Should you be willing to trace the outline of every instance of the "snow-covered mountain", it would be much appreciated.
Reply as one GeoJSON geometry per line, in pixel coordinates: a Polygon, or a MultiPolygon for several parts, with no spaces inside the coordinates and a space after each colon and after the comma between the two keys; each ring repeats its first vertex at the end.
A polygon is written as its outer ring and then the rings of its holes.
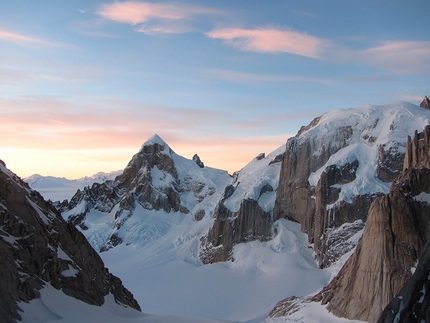
{"type": "Polygon", "coordinates": [[[71,198],[75,194],[78,189],[82,189],[86,186],[90,186],[94,183],[101,183],[107,180],[113,180],[117,176],[122,173],[122,170],[107,173],[103,172],[99,172],[89,177],[86,176],[76,180],[70,180],[63,177],[44,176],[37,174],[32,175],[23,179],[23,180],[29,184],[32,189],[36,190],[43,195],[45,199],[55,202],[57,201],[62,202],[71,198]]]}
{"type": "Polygon", "coordinates": [[[71,222],[83,229],[88,239],[97,250],[105,251],[121,243],[143,245],[152,240],[157,239],[173,227],[181,224],[185,217],[189,217],[196,221],[206,218],[212,218],[215,207],[224,189],[231,179],[226,171],[205,167],[193,160],[189,160],[176,154],[158,135],[154,135],[144,143],[140,151],[135,154],[123,172],[112,181],[107,181],[101,184],[96,183],[75,194],[68,205],[67,210],[63,212],[63,216],[71,222]],[[167,216],[164,221],[159,220],[167,216]]]}
{"type": "MultiPolygon", "coordinates": [[[[232,177],[223,171],[204,166],[195,159],[191,160],[179,156],[156,134],[144,143],[141,149],[131,160],[122,174],[113,181],[93,185],[77,192],[63,213],[64,217],[77,225],[96,249],[102,251],[100,255],[114,273],[121,276],[125,284],[133,285],[133,292],[145,313],[189,316],[228,320],[261,322],[279,299],[291,294],[306,295],[325,286],[333,274],[330,270],[320,270],[308,245],[307,238],[300,230],[298,224],[283,219],[271,224],[271,211],[274,205],[283,146],[267,156],[260,154],[239,172],[232,177]],[[273,233],[273,238],[255,242],[255,236],[249,236],[249,242],[236,246],[231,252],[233,262],[223,262],[204,267],[200,257],[200,242],[214,222],[214,218],[219,209],[220,199],[231,209],[240,207],[242,200],[254,201],[268,217],[268,230],[273,233]],[[292,280],[283,279],[287,273],[292,280]]],[[[320,306],[325,315],[332,316],[320,306]]]]}
{"type": "MultiPolygon", "coordinates": [[[[153,314],[179,315],[249,322],[262,322],[280,299],[314,295],[330,282],[353,252],[362,234],[371,203],[378,197],[388,193],[392,181],[402,171],[407,138],[430,123],[430,111],[405,102],[393,104],[332,111],[317,118],[269,155],[260,154],[241,170],[230,176],[224,171],[206,167],[196,155],[192,160],[178,156],[157,134],[149,139],[117,178],[87,186],[76,193],[62,213],[69,222],[75,224],[101,256],[109,268],[129,286],[145,312],[153,314]]],[[[277,314],[288,313],[288,318],[271,317],[264,321],[295,320],[302,322],[346,322],[329,313],[324,304],[302,303],[289,312],[281,305],[277,314]]],[[[287,307],[295,301],[285,302],[287,307]]]]}

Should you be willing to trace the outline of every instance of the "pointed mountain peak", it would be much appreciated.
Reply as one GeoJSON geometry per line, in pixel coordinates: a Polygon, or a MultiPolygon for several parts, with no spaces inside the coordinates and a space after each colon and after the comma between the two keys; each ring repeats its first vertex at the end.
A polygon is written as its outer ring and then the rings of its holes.
{"type": "Polygon", "coordinates": [[[163,146],[168,146],[166,142],[157,134],[155,134],[149,138],[143,145],[144,146],[150,146],[156,144],[163,146]]]}

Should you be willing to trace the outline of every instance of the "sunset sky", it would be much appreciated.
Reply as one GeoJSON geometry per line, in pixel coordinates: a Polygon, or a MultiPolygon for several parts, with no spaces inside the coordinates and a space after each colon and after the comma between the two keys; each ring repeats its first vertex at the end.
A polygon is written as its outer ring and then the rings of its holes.
{"type": "Polygon", "coordinates": [[[122,169],[145,141],[155,133],[162,137],[176,153],[188,158],[197,153],[205,164],[232,172],[238,170],[261,152],[270,153],[314,118],[329,110],[405,101],[419,104],[425,95],[430,95],[430,0],[294,1],[119,1],[5,0],[0,2],[0,157],[12,171],[23,178],[36,173],[74,179],[101,171],[107,172],[122,169]]]}

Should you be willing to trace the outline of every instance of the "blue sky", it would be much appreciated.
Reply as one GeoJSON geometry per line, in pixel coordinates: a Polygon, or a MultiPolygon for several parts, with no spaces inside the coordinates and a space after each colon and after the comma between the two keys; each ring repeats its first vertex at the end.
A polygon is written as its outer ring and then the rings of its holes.
{"type": "Polygon", "coordinates": [[[179,154],[190,159],[197,152],[205,164],[232,172],[239,169],[261,152],[270,153],[314,118],[329,110],[403,101],[419,104],[424,95],[430,95],[430,1],[170,1],[53,1],[7,0],[0,3],[0,120],[3,132],[0,141],[0,156],[14,172],[23,177],[36,173],[77,178],[100,171],[111,171],[124,168],[131,157],[150,136],[157,133],[179,154]]]}

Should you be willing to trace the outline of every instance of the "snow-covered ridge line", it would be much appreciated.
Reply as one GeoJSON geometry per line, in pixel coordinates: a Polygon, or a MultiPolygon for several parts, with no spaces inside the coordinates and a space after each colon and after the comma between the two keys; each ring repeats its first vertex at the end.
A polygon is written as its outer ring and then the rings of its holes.
{"type": "Polygon", "coordinates": [[[317,156],[326,145],[343,145],[338,141],[347,140],[349,145],[339,149],[335,154],[331,155],[329,160],[321,167],[309,175],[309,185],[316,186],[322,174],[328,166],[333,165],[342,166],[357,160],[359,164],[356,174],[356,180],[344,185],[337,186],[342,189],[338,199],[350,202],[352,197],[358,195],[381,193],[387,194],[391,183],[382,181],[378,178],[377,171],[381,156],[381,148],[387,154],[404,154],[406,139],[416,131],[424,128],[430,121],[430,111],[421,108],[406,102],[399,102],[388,105],[369,105],[356,109],[336,110],[328,112],[321,117],[317,125],[301,133],[300,138],[313,138],[315,147],[320,147],[313,153],[317,156]],[[335,138],[337,131],[342,128],[348,129],[348,137],[340,138],[335,138]],[[332,142],[322,142],[319,138],[333,138],[332,142]]]}

